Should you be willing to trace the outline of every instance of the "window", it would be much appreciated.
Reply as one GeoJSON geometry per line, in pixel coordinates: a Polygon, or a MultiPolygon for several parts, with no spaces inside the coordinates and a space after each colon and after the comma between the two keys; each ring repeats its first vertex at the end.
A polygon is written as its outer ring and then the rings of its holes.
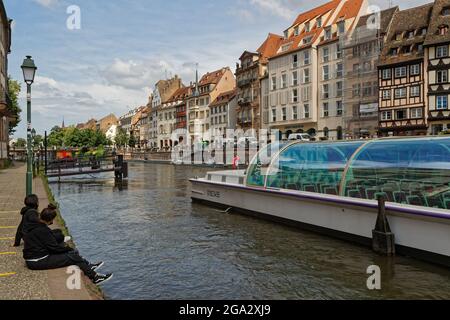
{"type": "Polygon", "coordinates": [[[448,45],[444,45],[446,46],[438,46],[436,49],[436,57],[438,58],[447,57],[448,55],[448,45]]]}
{"type": "Polygon", "coordinates": [[[397,88],[399,89],[395,89],[395,99],[405,98],[407,94],[407,89],[405,88],[397,88]]]}
{"type": "Polygon", "coordinates": [[[276,113],[276,109],[272,109],[272,122],[276,122],[277,120],[276,113]]]}
{"type": "Polygon", "coordinates": [[[336,112],[337,116],[342,116],[343,114],[343,106],[342,101],[337,101],[336,104],[336,110],[337,110],[336,112]]]}
{"type": "Polygon", "coordinates": [[[286,88],[287,86],[287,76],[286,74],[282,74],[281,79],[282,84],[282,88],[286,88]]]}
{"type": "Polygon", "coordinates": [[[372,83],[370,82],[365,82],[363,85],[363,97],[371,96],[372,94],[372,83]]]}
{"type": "Polygon", "coordinates": [[[287,120],[287,112],[285,107],[283,108],[282,109],[282,120],[285,121],[287,120]]]}
{"type": "Polygon", "coordinates": [[[415,65],[410,66],[410,75],[419,75],[420,73],[420,66],[419,64],[415,64],[415,65]]]}
{"type": "Polygon", "coordinates": [[[310,64],[310,53],[309,51],[305,51],[303,54],[304,65],[306,65],[310,64]]]}
{"type": "Polygon", "coordinates": [[[389,52],[389,55],[394,56],[396,56],[398,53],[398,48],[391,48],[389,52]]]}
{"type": "Polygon", "coordinates": [[[396,120],[400,120],[407,119],[407,111],[406,109],[402,109],[400,110],[396,110],[395,112],[396,116],[396,120]]]}
{"type": "Polygon", "coordinates": [[[436,74],[436,82],[439,83],[447,83],[448,81],[448,70],[438,70],[436,74]]]}
{"type": "Polygon", "coordinates": [[[293,89],[292,92],[292,102],[294,103],[298,102],[298,89],[293,89]]]}
{"type": "Polygon", "coordinates": [[[407,35],[408,39],[410,39],[414,38],[414,31],[408,31],[407,35]]]}
{"type": "Polygon", "coordinates": [[[328,117],[329,115],[329,104],[327,103],[323,103],[323,117],[328,117]]]}
{"type": "Polygon", "coordinates": [[[407,74],[406,67],[398,67],[396,68],[395,69],[395,78],[399,78],[406,77],[406,72],[407,74]]]}
{"type": "Polygon", "coordinates": [[[329,97],[329,86],[328,84],[324,84],[322,87],[322,98],[324,99],[328,99],[329,97]]]}
{"type": "Polygon", "coordinates": [[[444,96],[437,96],[437,100],[436,107],[437,110],[447,110],[448,108],[448,96],[446,95],[444,96]]]}
{"type": "Polygon", "coordinates": [[[443,25],[439,27],[438,32],[441,35],[446,35],[448,32],[449,27],[447,25],[443,25]]]}
{"type": "Polygon", "coordinates": [[[296,54],[292,56],[292,67],[295,68],[298,66],[298,55],[296,54]]]}
{"type": "Polygon", "coordinates": [[[298,110],[297,106],[293,106],[292,108],[293,120],[297,120],[298,118],[298,110]]]}
{"type": "Polygon", "coordinates": [[[323,80],[329,80],[329,66],[323,66],[323,80]]]}
{"type": "Polygon", "coordinates": [[[442,15],[445,16],[449,16],[450,14],[450,7],[446,7],[442,9],[442,15]]]}
{"type": "Polygon", "coordinates": [[[339,43],[337,43],[336,46],[336,59],[341,59],[342,57],[342,51],[341,47],[339,43]]]}
{"type": "Polygon", "coordinates": [[[322,62],[328,62],[329,60],[329,49],[326,47],[322,49],[322,62]]]}
{"type": "Polygon", "coordinates": [[[324,40],[328,40],[331,39],[331,28],[327,28],[325,31],[324,40]]]}
{"type": "Polygon", "coordinates": [[[421,31],[421,35],[424,36],[427,34],[427,28],[422,28],[421,31]]]}
{"type": "Polygon", "coordinates": [[[297,86],[298,84],[298,73],[299,72],[296,71],[292,72],[292,84],[293,86],[297,86]]]}
{"type": "Polygon", "coordinates": [[[342,97],[343,93],[343,85],[342,81],[338,81],[337,83],[336,81],[336,97],[342,97]]]}
{"type": "Polygon", "coordinates": [[[322,18],[320,17],[318,18],[317,19],[317,27],[320,28],[322,27],[322,18]]]}
{"type": "Polygon", "coordinates": [[[305,104],[304,107],[304,117],[306,118],[310,118],[310,111],[309,104],[305,104]]]}
{"type": "Polygon", "coordinates": [[[305,32],[310,32],[310,24],[308,21],[305,25],[305,32]]]}
{"type": "Polygon", "coordinates": [[[338,23],[338,29],[339,35],[343,35],[345,32],[345,21],[342,21],[338,23]]]}
{"type": "Polygon", "coordinates": [[[297,36],[299,35],[299,28],[297,25],[294,29],[294,35],[297,36]]]}
{"type": "Polygon", "coordinates": [[[309,83],[310,81],[310,75],[309,68],[305,69],[303,71],[303,83],[309,83]]]}
{"type": "Polygon", "coordinates": [[[360,95],[361,88],[361,84],[354,84],[352,87],[352,93],[353,97],[359,97],[360,95]]]}
{"type": "Polygon", "coordinates": [[[287,39],[288,37],[288,30],[284,31],[284,38],[287,39]]]}
{"type": "Polygon", "coordinates": [[[383,111],[381,114],[381,120],[385,121],[390,120],[392,119],[392,115],[391,111],[383,111]]]}
{"type": "Polygon", "coordinates": [[[422,118],[423,116],[423,109],[421,108],[412,108],[410,112],[411,112],[411,118],[415,119],[422,118]]]}
{"type": "Polygon", "coordinates": [[[388,80],[392,78],[392,74],[391,69],[383,69],[382,72],[382,79],[384,80],[388,80]]]}
{"type": "Polygon", "coordinates": [[[343,64],[341,63],[337,63],[336,66],[336,76],[337,78],[341,78],[343,75],[343,64]]]}
{"type": "Polygon", "coordinates": [[[310,37],[307,37],[303,39],[303,44],[305,45],[310,43],[312,39],[311,35],[310,37]]]}
{"type": "Polygon", "coordinates": [[[276,80],[276,76],[272,76],[271,80],[271,84],[272,90],[276,90],[277,88],[276,80]]]}
{"type": "Polygon", "coordinates": [[[410,97],[420,97],[420,86],[411,86],[410,91],[410,97]]]}
{"type": "Polygon", "coordinates": [[[383,90],[382,93],[383,100],[390,100],[391,98],[391,90],[383,90]]]}

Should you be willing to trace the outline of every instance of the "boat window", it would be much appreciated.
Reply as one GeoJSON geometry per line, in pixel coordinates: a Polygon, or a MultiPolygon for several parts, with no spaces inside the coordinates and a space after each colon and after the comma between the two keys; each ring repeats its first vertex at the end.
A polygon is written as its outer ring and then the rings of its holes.
{"type": "Polygon", "coordinates": [[[376,140],[369,143],[358,153],[350,164],[345,179],[341,195],[366,199],[376,199],[378,195],[383,195],[391,202],[420,206],[450,209],[450,138],[416,138],[411,139],[376,140]]]}

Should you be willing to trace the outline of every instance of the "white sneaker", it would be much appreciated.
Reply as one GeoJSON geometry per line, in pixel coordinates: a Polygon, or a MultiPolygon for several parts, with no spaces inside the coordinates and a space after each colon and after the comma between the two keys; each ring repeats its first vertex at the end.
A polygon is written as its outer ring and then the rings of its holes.
{"type": "Polygon", "coordinates": [[[64,242],[66,243],[72,240],[73,239],[69,236],[67,236],[64,238],[64,242]]]}

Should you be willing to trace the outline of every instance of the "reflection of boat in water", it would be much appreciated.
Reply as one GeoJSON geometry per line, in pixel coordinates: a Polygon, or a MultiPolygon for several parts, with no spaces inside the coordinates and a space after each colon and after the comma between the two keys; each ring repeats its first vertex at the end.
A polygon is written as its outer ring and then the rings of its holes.
{"type": "Polygon", "coordinates": [[[316,142],[312,143],[296,142],[288,144],[276,143],[265,148],[252,160],[247,171],[225,171],[208,173],[205,178],[192,179],[192,198],[196,201],[201,201],[245,212],[262,215],[268,218],[298,224],[302,227],[342,238],[351,239],[366,244],[371,244],[372,233],[377,219],[378,203],[376,199],[381,196],[386,199],[386,210],[391,228],[394,234],[398,252],[420,257],[450,266],[450,137],[425,138],[394,138],[365,141],[335,142],[316,142]]]}

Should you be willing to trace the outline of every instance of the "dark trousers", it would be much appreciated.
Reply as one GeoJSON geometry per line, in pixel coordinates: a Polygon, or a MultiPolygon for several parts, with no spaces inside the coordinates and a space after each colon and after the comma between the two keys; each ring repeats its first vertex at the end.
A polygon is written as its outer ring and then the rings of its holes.
{"type": "Polygon", "coordinates": [[[89,262],[83,259],[76,251],[72,251],[67,253],[50,255],[46,258],[37,262],[32,262],[26,261],[27,267],[31,270],[48,270],[61,268],[70,266],[75,265],[79,267],[83,272],[86,276],[92,279],[96,276],[96,272],[91,270],[89,262]]]}

